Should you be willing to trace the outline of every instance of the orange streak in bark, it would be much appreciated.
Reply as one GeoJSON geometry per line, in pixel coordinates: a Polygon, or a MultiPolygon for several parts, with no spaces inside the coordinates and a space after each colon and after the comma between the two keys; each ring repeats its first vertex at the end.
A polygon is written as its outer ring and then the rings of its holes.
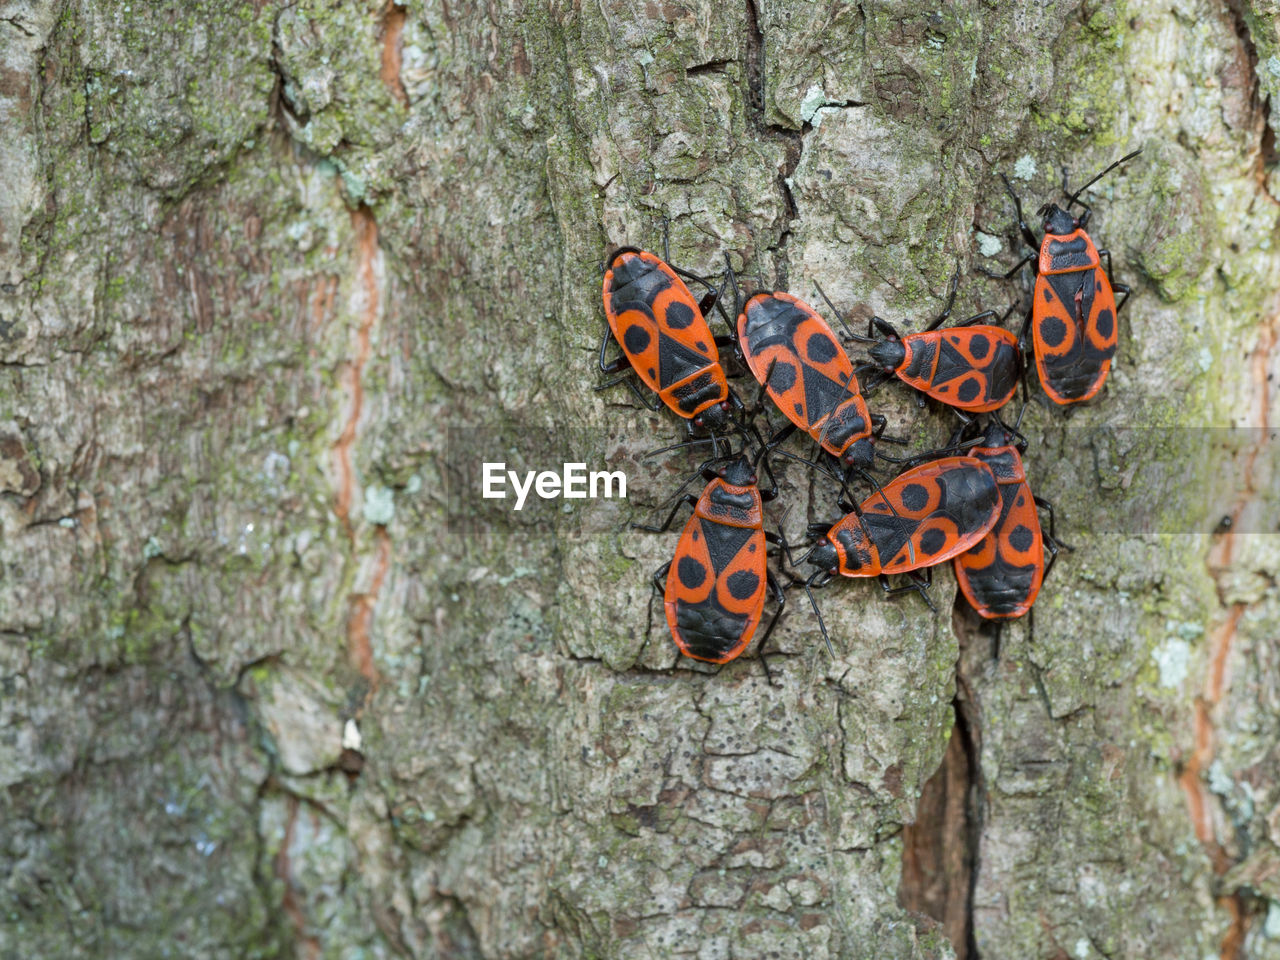
{"type": "Polygon", "coordinates": [[[315,288],[311,301],[312,321],[310,332],[314,334],[322,329],[326,318],[331,311],[338,284],[336,276],[322,276],[317,279],[315,288]]]}
{"type": "MultiPolygon", "coordinates": [[[[378,228],[372,213],[364,206],[351,213],[356,237],[357,272],[363,294],[354,355],[344,371],[344,383],[350,402],[349,414],[334,448],[339,482],[333,510],[354,544],[355,532],[350,513],[357,483],[352,462],[352,448],[356,440],[363,406],[363,373],[371,353],[371,334],[381,307],[377,265],[378,247],[378,228]]],[[[351,595],[347,624],[347,639],[349,655],[361,674],[374,684],[378,679],[370,638],[373,611],[391,559],[391,543],[384,527],[377,527],[377,551],[374,575],[368,592],[351,595]]]]}
{"type": "Polygon", "coordinates": [[[352,217],[356,234],[359,277],[364,290],[365,298],[357,334],[356,354],[346,369],[345,385],[350,398],[350,414],[334,447],[339,473],[339,483],[334,510],[350,536],[353,532],[349,517],[355,483],[351,457],[351,448],[354,443],[363,404],[362,374],[370,353],[370,336],[380,305],[377,277],[374,262],[378,247],[378,233],[376,223],[369,209],[362,207],[353,212],[352,217]]]}
{"type": "Polygon", "coordinates": [[[396,101],[403,106],[408,106],[409,99],[400,76],[402,63],[403,33],[407,15],[406,8],[398,5],[392,0],[385,9],[383,17],[383,30],[380,75],[382,81],[396,101]]]}
{"type": "MultiPolygon", "coordinates": [[[[1193,752],[1178,781],[1186,797],[1190,817],[1198,839],[1209,857],[1216,875],[1224,875],[1232,865],[1229,855],[1216,835],[1212,813],[1213,798],[1202,776],[1213,762],[1215,733],[1213,713],[1220,703],[1227,684],[1226,666],[1246,604],[1234,602],[1229,609],[1226,621],[1214,632],[1203,690],[1195,703],[1193,752]]],[[[1268,434],[1270,396],[1268,372],[1276,342],[1276,324],[1280,316],[1260,328],[1258,341],[1250,358],[1250,377],[1258,404],[1255,424],[1259,437],[1246,454],[1244,465],[1245,491],[1231,511],[1232,529],[1239,530],[1241,518],[1257,497],[1254,468],[1268,434]]],[[[1218,902],[1230,913],[1230,925],[1220,944],[1220,960],[1239,960],[1249,919],[1238,892],[1221,897],[1218,902]]],[[[1209,553],[1208,567],[1215,577],[1228,569],[1233,559],[1234,536],[1218,536],[1209,553]]]]}
{"type": "Polygon", "coordinates": [[[370,633],[374,609],[390,563],[391,555],[391,541],[385,527],[379,526],[376,533],[377,554],[373,577],[368,592],[352,595],[350,614],[348,620],[348,650],[353,661],[363,676],[374,684],[379,679],[373,657],[370,633]]]}

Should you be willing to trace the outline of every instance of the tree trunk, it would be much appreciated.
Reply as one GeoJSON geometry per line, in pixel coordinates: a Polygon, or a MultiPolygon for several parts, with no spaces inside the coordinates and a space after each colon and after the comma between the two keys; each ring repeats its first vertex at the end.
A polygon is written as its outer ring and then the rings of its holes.
{"type": "MultiPolygon", "coordinates": [[[[0,779],[0,957],[419,957],[1280,958],[1280,674],[1274,370],[1280,271],[1272,104],[1280,104],[1280,6],[1259,0],[941,5],[807,2],[530,4],[13,0],[0,3],[0,779]],[[682,425],[621,389],[596,393],[602,253],[623,242],[660,250],[668,220],[672,262],[714,275],[727,254],[744,283],[812,297],[815,282],[856,320],[936,315],[960,262],[958,317],[1015,302],[1022,288],[983,277],[1023,255],[1001,172],[1033,211],[1109,163],[1138,146],[1145,152],[1093,188],[1091,232],[1135,289],[1106,391],[1083,407],[1029,407],[1027,470],[1068,544],[1030,619],[996,630],[975,621],[944,569],[932,589],[937,616],[912,596],[883,602],[874,583],[840,582],[821,595],[836,654],[829,658],[799,589],[770,644],[774,687],[751,656],[716,671],[676,655],[649,583],[676,540],[628,528],[655,515],[703,450],[641,455],[679,438],[682,425]],[[481,500],[477,472],[485,460],[522,472],[575,461],[627,471],[628,500],[481,500]]],[[[934,447],[955,421],[886,384],[872,398],[894,433],[934,447]]],[[[833,507],[792,461],[768,521],[796,539],[833,507]]]]}

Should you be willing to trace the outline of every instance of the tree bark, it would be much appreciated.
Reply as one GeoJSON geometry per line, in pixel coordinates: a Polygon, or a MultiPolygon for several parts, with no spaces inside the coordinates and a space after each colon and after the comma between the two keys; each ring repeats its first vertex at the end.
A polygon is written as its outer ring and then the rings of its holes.
{"type": "MultiPolygon", "coordinates": [[[[1274,106],[1280,103],[1280,6],[1258,0],[943,5],[805,2],[532,4],[10,0],[0,2],[0,833],[0,957],[421,957],[1280,958],[1280,669],[1274,372],[1280,288],[1274,106]],[[821,597],[837,655],[829,658],[799,590],[770,643],[773,687],[752,657],[714,671],[677,656],[649,588],[675,537],[639,533],[701,453],[642,454],[680,437],[672,415],[641,409],[627,390],[596,392],[602,254],[622,242],[661,250],[686,269],[718,274],[725,251],[744,283],[812,297],[815,282],[851,317],[931,318],[960,263],[958,317],[1015,302],[1022,289],[984,277],[1022,256],[1001,173],[1008,174],[1030,213],[1116,158],[1141,146],[1143,155],[1093,188],[1091,232],[1135,289],[1105,393],[1074,410],[1032,403],[1024,419],[1031,484],[1055,504],[1064,553],[1029,619],[995,630],[968,615],[946,570],[935,579],[936,616],[912,597],[883,602],[874,584],[837,583],[821,597]],[[576,461],[628,473],[627,500],[482,501],[478,465],[501,459],[520,472],[576,461]]],[[[872,402],[918,448],[937,445],[955,421],[886,385],[872,402]]],[[[832,507],[794,462],[768,520],[796,539],[832,507]]]]}

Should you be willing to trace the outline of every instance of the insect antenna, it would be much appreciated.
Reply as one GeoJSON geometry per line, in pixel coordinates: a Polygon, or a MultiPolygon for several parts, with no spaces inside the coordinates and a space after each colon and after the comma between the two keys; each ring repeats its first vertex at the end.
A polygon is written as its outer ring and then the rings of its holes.
{"type": "Polygon", "coordinates": [[[975,437],[973,439],[923,452],[914,456],[905,458],[895,458],[876,451],[876,456],[887,462],[902,464],[914,464],[938,457],[961,452],[980,443],[982,437],[975,437]]]}
{"type": "MultiPolygon", "coordinates": [[[[803,582],[805,590],[817,619],[819,627],[830,657],[835,660],[836,656],[823,620],[820,610],[813,593],[813,588],[819,576],[823,575],[825,571],[819,570],[803,582]]],[[[829,576],[827,581],[820,585],[819,588],[829,581],[829,576]]]]}
{"type": "Polygon", "coordinates": [[[1142,148],[1139,149],[1125,156],[1114,162],[1090,180],[1071,195],[1068,200],[1067,209],[1078,202],[1079,196],[1087,189],[1112,170],[1142,153],[1142,148]]]}
{"type": "Polygon", "coordinates": [[[838,483],[842,483],[843,479],[826,465],[817,461],[811,460],[786,450],[778,449],[776,453],[789,459],[795,460],[806,464],[824,473],[832,480],[838,483]]]}
{"type": "Polygon", "coordinates": [[[648,459],[662,453],[674,450],[692,447],[710,443],[714,445],[714,451],[717,456],[716,459],[723,459],[718,456],[720,439],[713,434],[707,437],[689,439],[671,445],[649,451],[641,455],[641,459],[648,459]]]}
{"type": "Polygon", "coordinates": [[[844,319],[840,312],[832,303],[815,279],[814,285],[820,295],[828,307],[836,317],[847,332],[848,336],[856,342],[869,343],[874,343],[879,342],[874,338],[855,334],[844,319]]]}

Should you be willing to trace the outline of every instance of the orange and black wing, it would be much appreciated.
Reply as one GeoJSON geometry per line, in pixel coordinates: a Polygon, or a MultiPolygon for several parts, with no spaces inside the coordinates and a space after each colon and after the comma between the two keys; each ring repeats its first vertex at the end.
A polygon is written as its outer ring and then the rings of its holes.
{"type": "Polygon", "coordinates": [[[982,413],[998,409],[1010,400],[1017,388],[1019,372],[1017,337],[1010,331],[991,325],[975,325],[911,334],[903,339],[910,348],[909,357],[896,372],[903,381],[948,405],[961,409],[982,413]]]}
{"type": "Polygon", "coordinates": [[[683,417],[691,417],[696,410],[726,397],[727,391],[715,341],[694,297],[679,276],[661,259],[648,252],[626,249],[615,254],[605,275],[603,286],[604,310],[612,332],[641,380],[683,417]],[[691,385],[699,395],[696,401],[691,398],[691,385]]]}
{"type": "Polygon", "coordinates": [[[954,565],[958,585],[971,606],[985,619],[1012,619],[1024,615],[1033,605],[1041,585],[1045,569],[1043,539],[1035,503],[1028,483],[1020,482],[1001,486],[1001,510],[996,525],[976,546],[955,558],[954,565]]]}
{"type": "Polygon", "coordinates": [[[936,460],[904,472],[861,505],[863,523],[876,545],[883,573],[905,572],[940,563],[972,548],[992,527],[999,517],[1000,497],[994,474],[989,466],[972,457],[949,457],[936,460]]]}
{"type": "Polygon", "coordinates": [[[725,663],[737,657],[749,643],[762,615],[766,589],[765,539],[762,530],[721,524],[693,515],[683,531],[668,575],[664,599],[667,619],[675,644],[687,657],[715,663],[725,663]]]}
{"type": "Polygon", "coordinates": [[[840,448],[847,445],[842,435],[849,432],[844,412],[838,437],[829,429],[824,433],[824,420],[851,399],[860,405],[857,415],[863,419],[866,433],[870,429],[864,401],[850,359],[827,323],[812,307],[788,293],[757,293],[747,301],[737,323],[740,348],[757,382],[762,384],[769,377],[766,391],[780,411],[799,428],[840,448]]]}
{"type": "Polygon", "coordinates": [[[1108,374],[1117,343],[1116,304],[1110,283],[1100,265],[1081,270],[1039,275],[1036,280],[1032,318],[1032,331],[1037,370],[1044,390],[1055,403],[1064,404],[1088,400],[1100,390],[1108,374]]]}

